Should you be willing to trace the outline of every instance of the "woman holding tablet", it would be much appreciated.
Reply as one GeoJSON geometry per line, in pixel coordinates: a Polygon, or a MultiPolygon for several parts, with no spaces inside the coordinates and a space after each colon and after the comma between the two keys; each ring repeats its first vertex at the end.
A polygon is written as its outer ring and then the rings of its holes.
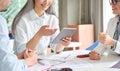
{"type": "Polygon", "coordinates": [[[19,53],[23,52],[26,48],[30,48],[32,50],[37,49],[38,53],[38,54],[42,54],[46,53],[46,50],[48,46],[50,46],[54,52],[59,52],[63,50],[65,45],[66,47],[71,41],[71,37],[67,37],[62,39],[60,44],[53,44],[51,43],[58,34],[60,32],[59,28],[58,19],[55,15],[55,14],[51,9],[53,10],[53,8],[51,8],[53,3],[54,3],[54,0],[27,0],[27,3],[26,4],[16,17],[13,23],[13,32],[15,39],[15,43],[14,47],[17,47],[15,48],[14,49],[16,54],[19,53]]]}

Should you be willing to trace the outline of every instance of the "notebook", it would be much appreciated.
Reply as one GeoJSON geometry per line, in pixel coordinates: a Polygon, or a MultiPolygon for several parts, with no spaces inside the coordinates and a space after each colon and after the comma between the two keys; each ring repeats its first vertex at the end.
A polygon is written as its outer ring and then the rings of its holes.
{"type": "Polygon", "coordinates": [[[112,68],[119,68],[120,70],[120,61],[118,61],[114,63],[111,67],[112,68]]]}

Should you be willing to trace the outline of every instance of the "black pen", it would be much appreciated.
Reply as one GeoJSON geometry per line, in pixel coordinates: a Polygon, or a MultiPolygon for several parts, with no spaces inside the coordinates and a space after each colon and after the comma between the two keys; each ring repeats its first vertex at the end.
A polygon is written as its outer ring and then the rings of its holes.
{"type": "Polygon", "coordinates": [[[39,60],[43,60],[41,59],[37,59],[38,63],[42,65],[46,65],[44,63],[39,60]]]}
{"type": "Polygon", "coordinates": [[[44,66],[45,64],[42,62],[38,61],[39,64],[44,66]]]}

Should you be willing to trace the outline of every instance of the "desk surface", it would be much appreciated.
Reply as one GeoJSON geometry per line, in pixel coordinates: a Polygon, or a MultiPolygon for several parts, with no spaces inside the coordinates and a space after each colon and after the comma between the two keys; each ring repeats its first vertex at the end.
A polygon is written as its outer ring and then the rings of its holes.
{"type": "MultiPolygon", "coordinates": [[[[81,69],[74,68],[73,71],[81,71],[79,70],[84,71],[118,71],[119,69],[112,68],[108,67],[112,64],[113,64],[113,62],[120,60],[120,57],[119,56],[111,55],[103,55],[101,58],[101,60],[91,60],[88,58],[82,58],[82,60],[86,61],[92,64],[93,66],[94,67],[83,68],[79,68],[81,69]]],[[[77,50],[78,55],[79,53],[83,54],[81,52],[85,52],[83,51],[78,52],[80,51],[78,51],[77,50]]]]}
{"type": "MultiPolygon", "coordinates": [[[[81,60],[89,62],[91,65],[92,63],[92,67],[80,68],[73,68],[72,67],[73,71],[118,71],[119,69],[112,68],[108,67],[114,62],[119,60],[120,58],[119,56],[111,55],[103,55],[101,58],[101,60],[91,60],[88,58],[78,58],[81,60]]],[[[73,51],[66,51],[62,53],[70,54],[70,57],[71,55],[73,59],[79,59],[75,57],[77,56],[75,55],[85,54],[89,52],[90,51],[82,50],[77,50],[73,51]]],[[[46,55],[42,57],[47,58],[48,58],[52,55],[46,55]]],[[[40,59],[42,56],[39,57],[40,59]]]]}

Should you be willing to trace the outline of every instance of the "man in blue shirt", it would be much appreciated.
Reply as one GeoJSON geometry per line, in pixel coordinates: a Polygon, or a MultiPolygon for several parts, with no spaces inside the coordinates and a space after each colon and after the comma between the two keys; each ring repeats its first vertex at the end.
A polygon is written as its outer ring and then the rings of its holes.
{"type": "MultiPolygon", "coordinates": [[[[33,51],[29,52],[29,49],[26,49],[24,52],[24,53],[18,55],[21,55],[25,58],[23,59],[18,59],[18,58],[14,53],[13,55],[13,51],[11,51],[9,43],[9,39],[10,40],[8,36],[8,32],[7,23],[5,19],[0,15],[0,71],[26,71],[27,67],[33,65],[37,63],[37,55],[36,51],[33,51]]],[[[11,1],[12,0],[0,0],[0,11],[6,11],[11,1]]]]}

